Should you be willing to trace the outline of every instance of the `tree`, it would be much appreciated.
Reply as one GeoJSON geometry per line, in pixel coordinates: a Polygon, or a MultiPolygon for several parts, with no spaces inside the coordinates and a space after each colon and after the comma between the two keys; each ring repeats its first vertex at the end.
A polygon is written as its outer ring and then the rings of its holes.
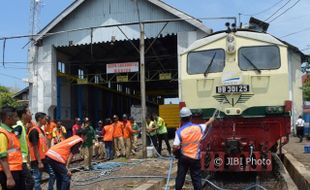
{"type": "Polygon", "coordinates": [[[4,86],[0,86],[0,107],[4,106],[2,105],[7,105],[14,106],[14,107],[18,105],[17,101],[13,98],[14,93],[10,91],[10,89],[4,86]]]}

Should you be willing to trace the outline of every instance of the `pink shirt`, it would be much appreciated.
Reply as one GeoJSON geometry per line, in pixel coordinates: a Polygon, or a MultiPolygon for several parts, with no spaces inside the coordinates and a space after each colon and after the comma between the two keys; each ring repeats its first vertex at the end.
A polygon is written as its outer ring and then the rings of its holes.
{"type": "Polygon", "coordinates": [[[74,126],[73,124],[72,131],[73,135],[77,135],[77,131],[82,128],[81,127],[81,126],[77,124],[75,124],[74,126]]]}

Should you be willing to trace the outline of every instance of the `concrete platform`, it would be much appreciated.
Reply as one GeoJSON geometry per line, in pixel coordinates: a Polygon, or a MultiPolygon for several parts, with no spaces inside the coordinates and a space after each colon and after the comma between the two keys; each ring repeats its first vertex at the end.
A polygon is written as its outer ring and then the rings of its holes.
{"type": "Polygon", "coordinates": [[[310,190],[310,154],[308,153],[304,153],[304,146],[306,145],[310,145],[310,141],[305,139],[302,143],[299,143],[299,139],[296,137],[291,136],[290,138],[290,142],[286,145],[283,148],[284,157],[283,162],[285,166],[295,183],[299,189],[306,190],[310,190]]]}

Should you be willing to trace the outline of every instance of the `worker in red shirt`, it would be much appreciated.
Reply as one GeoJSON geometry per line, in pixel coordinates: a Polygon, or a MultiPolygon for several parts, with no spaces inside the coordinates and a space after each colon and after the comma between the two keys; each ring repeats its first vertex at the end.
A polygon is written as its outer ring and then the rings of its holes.
{"type": "Polygon", "coordinates": [[[72,127],[72,135],[77,135],[77,132],[80,128],[81,130],[81,119],[79,118],[75,118],[75,123],[72,127]]]}
{"type": "Polygon", "coordinates": [[[46,153],[46,160],[51,166],[56,175],[57,187],[58,190],[69,190],[70,188],[70,179],[72,174],[71,173],[69,169],[69,165],[73,157],[73,155],[79,153],[79,149],[82,144],[82,143],[86,138],[86,133],[84,129],[77,131],[77,134],[79,135],[75,135],[65,140],[50,148],[46,153]]]}
{"type": "Polygon", "coordinates": [[[112,124],[112,122],[110,118],[106,118],[105,121],[105,125],[102,130],[103,142],[104,140],[106,155],[106,159],[108,160],[112,160],[113,158],[113,134],[114,128],[112,124]]]}
{"type": "Polygon", "coordinates": [[[124,127],[123,123],[119,121],[119,117],[116,115],[114,115],[113,118],[113,128],[114,126],[113,137],[115,153],[116,157],[123,156],[125,157],[126,153],[125,154],[125,149],[123,135],[123,131],[124,127]]]}

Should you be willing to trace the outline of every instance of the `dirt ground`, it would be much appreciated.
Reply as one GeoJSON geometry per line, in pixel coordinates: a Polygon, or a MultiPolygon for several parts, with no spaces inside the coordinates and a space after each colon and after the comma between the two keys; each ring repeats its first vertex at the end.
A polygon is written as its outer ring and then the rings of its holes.
{"type": "Polygon", "coordinates": [[[299,143],[299,138],[291,136],[290,135],[290,140],[288,144],[286,144],[283,148],[296,158],[297,160],[303,164],[308,171],[310,171],[310,153],[304,153],[304,146],[310,146],[310,140],[309,140],[305,138],[304,137],[303,142],[299,143]]]}
{"type": "MultiPolygon", "coordinates": [[[[165,159],[156,158],[152,158],[142,159],[142,155],[141,144],[139,144],[139,150],[136,155],[132,155],[132,159],[118,158],[107,162],[100,160],[93,159],[93,164],[100,163],[110,163],[112,165],[121,165],[120,167],[116,167],[110,171],[103,170],[81,171],[75,171],[72,176],[71,183],[71,190],[117,190],[119,189],[124,190],[128,190],[133,189],[146,182],[153,179],[152,178],[148,178],[112,179],[106,179],[108,178],[112,178],[120,176],[166,176],[169,168],[169,160],[165,159]]],[[[78,162],[71,164],[70,168],[79,168],[82,166],[82,162],[78,162]]],[[[165,145],[163,142],[163,148],[162,155],[167,157],[168,153],[165,145]]],[[[42,189],[47,189],[47,183],[42,184],[42,189]]],[[[173,166],[176,167],[176,162],[175,160],[173,166]]],[[[47,177],[46,173],[43,177],[47,177]]],[[[79,155],[75,157],[80,158],[79,155]]]]}

